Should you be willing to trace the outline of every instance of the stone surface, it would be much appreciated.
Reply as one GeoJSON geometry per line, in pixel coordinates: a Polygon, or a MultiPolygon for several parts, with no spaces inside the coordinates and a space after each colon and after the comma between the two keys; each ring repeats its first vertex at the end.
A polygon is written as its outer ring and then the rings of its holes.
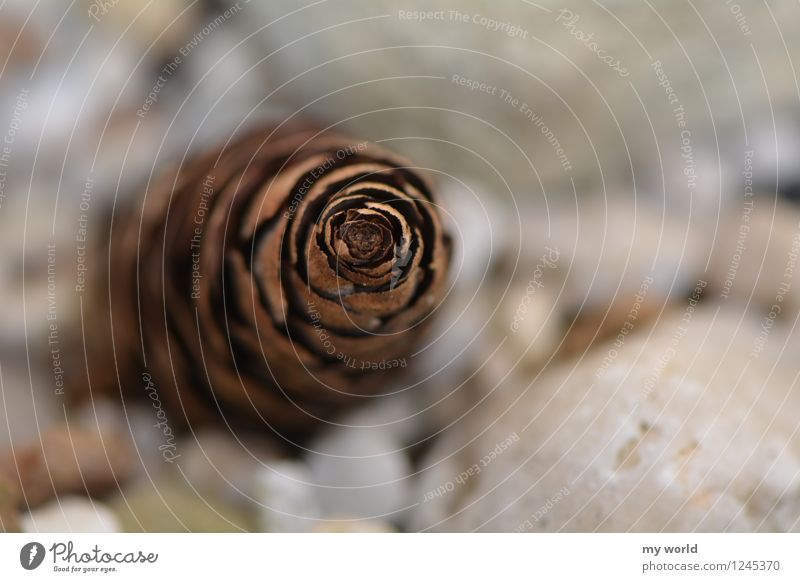
{"type": "Polygon", "coordinates": [[[418,502],[409,529],[505,531],[779,531],[800,530],[800,455],[796,417],[800,396],[794,384],[797,368],[792,356],[777,357],[787,341],[785,331],[775,326],[762,351],[752,355],[763,330],[757,319],[711,306],[694,309],[675,307],[652,332],[630,335],[616,355],[601,344],[581,361],[567,361],[533,380],[511,376],[495,395],[439,441],[424,461],[414,500],[418,502]]]}
{"type": "Polygon", "coordinates": [[[121,531],[119,520],[112,510],[103,503],[80,497],[65,496],[22,516],[21,521],[22,531],[32,533],[116,533],[121,531]]]}

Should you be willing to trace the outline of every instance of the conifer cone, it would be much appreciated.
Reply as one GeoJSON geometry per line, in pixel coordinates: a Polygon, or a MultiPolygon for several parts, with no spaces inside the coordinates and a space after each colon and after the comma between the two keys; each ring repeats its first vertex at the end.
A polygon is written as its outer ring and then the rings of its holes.
{"type": "Polygon", "coordinates": [[[172,423],[192,425],[222,420],[229,426],[265,426],[290,439],[301,438],[348,408],[382,392],[387,374],[413,364],[412,351],[420,347],[421,334],[446,293],[450,245],[428,182],[409,162],[375,144],[306,129],[277,131],[269,127],[183,165],[153,181],[131,210],[114,212],[107,257],[108,271],[98,297],[98,309],[111,315],[94,331],[89,366],[95,388],[110,381],[99,379],[114,364],[111,383],[163,402],[172,423]]]}

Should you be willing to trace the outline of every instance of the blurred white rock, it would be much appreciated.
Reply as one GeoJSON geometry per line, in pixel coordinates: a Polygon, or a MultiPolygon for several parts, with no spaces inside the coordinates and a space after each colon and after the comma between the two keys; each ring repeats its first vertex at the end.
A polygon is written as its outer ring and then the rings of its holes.
{"type": "Polygon", "coordinates": [[[423,404],[420,400],[418,386],[406,390],[404,383],[398,383],[395,387],[396,392],[388,395],[384,395],[371,399],[370,403],[358,408],[341,418],[340,423],[357,431],[360,426],[366,431],[379,431],[386,434],[389,438],[398,443],[405,444],[411,441],[423,430],[424,414],[422,410],[423,404]]]}
{"type": "Polygon", "coordinates": [[[309,469],[321,508],[327,516],[346,515],[358,519],[382,518],[388,520],[398,520],[407,508],[411,485],[411,463],[401,442],[390,435],[388,431],[378,428],[338,426],[326,430],[310,444],[304,457],[309,469]]]}
{"type": "Polygon", "coordinates": [[[81,404],[73,410],[73,421],[78,421],[82,426],[94,428],[101,432],[105,430],[113,430],[116,432],[127,432],[126,427],[125,417],[123,412],[122,403],[105,396],[96,396],[81,404]]]}
{"type": "Polygon", "coordinates": [[[523,366],[540,365],[546,362],[556,351],[563,332],[564,319],[552,291],[546,288],[540,289],[535,286],[539,283],[533,279],[527,282],[516,283],[509,292],[507,301],[503,304],[502,317],[495,318],[499,325],[496,331],[499,337],[507,337],[508,341],[503,351],[506,356],[512,358],[514,362],[519,361],[523,366]]]}
{"type": "Polygon", "coordinates": [[[610,305],[617,294],[636,291],[646,279],[652,278],[648,292],[663,297],[674,295],[681,297],[692,288],[702,273],[710,251],[707,228],[687,222],[680,216],[671,216],[649,202],[633,198],[634,194],[617,193],[607,199],[587,196],[578,203],[560,203],[551,207],[551,228],[530,228],[523,250],[529,258],[527,264],[521,266],[520,275],[527,274],[525,270],[533,270],[532,262],[548,247],[558,252],[558,270],[565,281],[556,298],[566,311],[610,305]]]}
{"type": "Polygon", "coordinates": [[[155,426],[160,421],[156,416],[156,411],[146,402],[138,403],[126,401],[120,428],[128,431],[135,445],[136,453],[139,458],[137,465],[137,479],[141,481],[148,481],[164,471],[172,470],[173,466],[166,462],[160,447],[165,444],[163,431],[155,426]]]}
{"type": "Polygon", "coordinates": [[[320,510],[316,490],[312,484],[313,478],[307,466],[300,462],[287,460],[271,462],[259,471],[254,481],[258,494],[258,524],[260,531],[286,533],[310,531],[319,526],[320,510]]]}
{"type": "Polygon", "coordinates": [[[22,516],[20,520],[23,533],[117,533],[121,531],[119,520],[115,514],[105,505],[101,502],[81,497],[66,496],[61,498],[22,516]]]}
{"type": "Polygon", "coordinates": [[[434,178],[439,185],[437,201],[443,220],[447,226],[453,241],[453,254],[451,262],[451,277],[456,283],[456,290],[473,293],[493,283],[492,278],[492,267],[504,259],[512,249],[518,249],[524,226],[524,218],[515,213],[512,205],[498,205],[492,199],[493,193],[486,191],[484,185],[464,183],[451,178],[434,174],[434,178]]]}

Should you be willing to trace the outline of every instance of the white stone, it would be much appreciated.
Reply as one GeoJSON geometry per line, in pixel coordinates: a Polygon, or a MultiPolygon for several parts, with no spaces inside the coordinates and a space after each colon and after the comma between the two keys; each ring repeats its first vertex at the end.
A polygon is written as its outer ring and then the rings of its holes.
{"type": "Polygon", "coordinates": [[[470,184],[464,184],[443,178],[441,186],[438,190],[440,214],[453,240],[453,253],[451,267],[451,277],[457,284],[456,289],[460,288],[475,291],[492,283],[492,267],[506,255],[510,248],[518,248],[523,227],[521,218],[514,214],[512,209],[492,202],[489,194],[481,187],[470,184]]]}
{"type": "Polygon", "coordinates": [[[118,518],[107,506],[100,502],[91,500],[84,497],[66,496],[23,515],[20,520],[22,532],[29,533],[117,533],[121,531],[120,524],[118,518]]]}
{"type": "Polygon", "coordinates": [[[258,523],[260,531],[269,532],[306,532],[315,529],[319,524],[320,511],[315,488],[312,484],[312,477],[308,469],[303,463],[295,461],[276,461],[260,469],[255,479],[255,485],[258,491],[259,513],[258,523]]]}
{"type": "Polygon", "coordinates": [[[693,228],[684,217],[666,215],[661,208],[634,192],[616,192],[608,198],[588,195],[578,201],[561,201],[551,206],[551,216],[533,218],[523,249],[525,259],[519,266],[517,276],[526,281],[532,278],[547,247],[554,249],[560,280],[552,281],[552,270],[545,269],[549,291],[557,295],[557,302],[564,312],[609,306],[618,296],[638,291],[644,281],[648,280],[648,295],[656,297],[665,297],[670,293],[680,296],[690,290],[703,272],[708,253],[706,225],[701,229],[693,228]],[[545,228],[545,219],[550,228],[545,228]]]}
{"type": "Polygon", "coordinates": [[[800,394],[795,387],[797,338],[789,339],[777,323],[759,356],[751,353],[762,328],[760,319],[711,306],[699,308],[686,320],[687,311],[677,307],[650,332],[631,335],[603,374],[602,369],[609,352],[602,345],[579,361],[566,361],[533,380],[511,374],[491,400],[482,404],[439,442],[423,461],[414,499],[417,503],[408,529],[450,531],[771,531],[800,530],[800,443],[795,435],[800,394]]]}
{"type": "Polygon", "coordinates": [[[424,415],[415,387],[404,391],[404,384],[397,384],[394,389],[399,392],[393,394],[378,396],[369,403],[359,408],[347,415],[341,420],[342,424],[356,428],[361,427],[368,429],[385,431],[387,435],[401,443],[407,443],[414,439],[421,431],[424,415]]]}
{"type": "Polygon", "coordinates": [[[543,362],[555,353],[563,332],[563,314],[556,302],[553,290],[537,287],[538,282],[530,281],[516,282],[511,288],[501,310],[495,320],[495,330],[498,340],[506,336],[508,341],[503,351],[515,361],[522,357],[528,364],[543,362]]]}
{"type": "Polygon", "coordinates": [[[310,445],[305,456],[322,510],[329,516],[345,515],[361,519],[381,518],[392,520],[400,519],[408,504],[412,471],[409,459],[401,443],[389,435],[388,431],[378,428],[356,427],[336,427],[326,431],[310,445]]]}
{"type": "Polygon", "coordinates": [[[154,408],[147,403],[130,403],[125,404],[123,426],[127,425],[135,445],[139,459],[137,467],[139,478],[148,481],[163,471],[170,468],[159,450],[159,446],[163,445],[163,436],[161,431],[153,425],[158,422],[154,408]]]}

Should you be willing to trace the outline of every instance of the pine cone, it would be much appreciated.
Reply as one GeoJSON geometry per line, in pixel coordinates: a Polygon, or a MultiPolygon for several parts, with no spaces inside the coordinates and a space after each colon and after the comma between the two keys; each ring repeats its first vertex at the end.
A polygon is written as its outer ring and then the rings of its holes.
{"type": "Polygon", "coordinates": [[[380,392],[387,371],[407,367],[410,354],[444,294],[450,247],[427,181],[404,160],[378,146],[339,135],[318,134],[310,130],[275,132],[264,130],[189,163],[154,182],[132,212],[116,212],[111,231],[108,284],[99,297],[110,297],[110,325],[95,335],[95,356],[114,345],[118,381],[163,402],[177,422],[196,424],[224,417],[226,423],[265,424],[285,436],[296,439],[343,410],[380,392]]]}

